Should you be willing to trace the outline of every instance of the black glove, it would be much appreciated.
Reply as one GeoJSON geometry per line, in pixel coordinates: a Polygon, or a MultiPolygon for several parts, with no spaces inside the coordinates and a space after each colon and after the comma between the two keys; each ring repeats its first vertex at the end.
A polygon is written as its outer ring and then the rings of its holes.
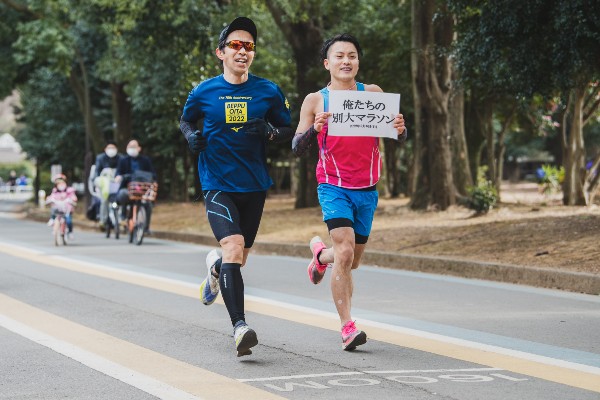
{"type": "Polygon", "coordinates": [[[197,130],[188,137],[188,145],[191,152],[196,155],[206,150],[207,146],[207,140],[202,136],[201,132],[197,130]]]}
{"type": "Polygon", "coordinates": [[[272,140],[277,134],[277,129],[265,120],[258,118],[252,118],[243,124],[246,134],[253,136],[258,136],[266,138],[272,140]]]}

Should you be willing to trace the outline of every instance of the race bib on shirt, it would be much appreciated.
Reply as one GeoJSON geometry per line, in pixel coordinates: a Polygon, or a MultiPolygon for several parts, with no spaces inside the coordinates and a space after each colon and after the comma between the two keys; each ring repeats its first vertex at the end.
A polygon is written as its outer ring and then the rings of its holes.
{"type": "Polygon", "coordinates": [[[225,102],[225,119],[226,123],[242,123],[247,121],[247,102],[225,102]]]}

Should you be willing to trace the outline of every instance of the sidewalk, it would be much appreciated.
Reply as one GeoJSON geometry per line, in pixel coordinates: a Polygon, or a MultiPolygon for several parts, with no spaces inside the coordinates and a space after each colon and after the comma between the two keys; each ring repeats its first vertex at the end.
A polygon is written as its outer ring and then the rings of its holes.
{"type": "MultiPolygon", "coordinates": [[[[388,268],[454,276],[473,279],[478,279],[527,285],[537,287],[552,288],[595,295],[600,295],[600,276],[593,274],[516,265],[492,263],[455,258],[404,254],[371,250],[367,249],[363,257],[364,264],[388,268]]],[[[305,258],[309,262],[310,252],[307,244],[296,243],[292,244],[268,242],[257,240],[251,250],[257,254],[270,254],[305,258]]],[[[217,242],[212,235],[153,230],[153,238],[185,242],[217,247],[217,242]]],[[[32,209],[26,216],[30,219],[42,222],[47,221],[47,210],[32,209]]],[[[100,234],[96,222],[76,220],[75,224],[78,229],[95,230],[100,234]]]]}

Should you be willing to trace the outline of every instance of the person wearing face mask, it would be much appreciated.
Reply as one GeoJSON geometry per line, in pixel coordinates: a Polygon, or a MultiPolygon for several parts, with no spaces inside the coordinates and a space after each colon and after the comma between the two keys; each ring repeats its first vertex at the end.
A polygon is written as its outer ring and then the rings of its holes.
{"type": "Polygon", "coordinates": [[[74,239],[73,233],[72,212],[77,202],[77,197],[74,188],[68,187],[66,178],[64,174],[59,174],[54,177],[53,181],[55,185],[50,195],[46,199],[46,204],[52,204],[51,212],[51,216],[48,222],[48,226],[53,226],[56,215],[56,212],[59,207],[65,212],[65,221],[68,229],[67,238],[69,241],[74,239]]]}
{"type": "MultiPolygon", "coordinates": [[[[150,158],[147,156],[140,154],[141,148],[137,140],[131,140],[128,144],[126,149],[127,155],[120,158],[117,167],[115,182],[121,183],[121,187],[116,197],[117,202],[121,205],[126,205],[129,201],[129,194],[127,188],[127,183],[137,180],[156,181],[156,173],[150,158]]],[[[152,209],[152,203],[146,203],[147,219],[146,234],[150,234],[150,225],[152,209]]]]}
{"type": "Polygon", "coordinates": [[[99,177],[105,168],[116,169],[119,161],[121,157],[118,153],[118,150],[116,144],[117,143],[112,140],[107,141],[107,142],[103,152],[97,155],[95,164],[96,168],[95,167],[96,176],[94,177],[99,177]]]}
{"type": "Polygon", "coordinates": [[[115,140],[108,140],[103,152],[97,155],[95,165],[93,180],[96,194],[94,195],[100,199],[99,212],[99,224],[102,229],[108,216],[108,198],[110,181],[114,179],[117,166],[121,156],[118,152],[115,140]]]}

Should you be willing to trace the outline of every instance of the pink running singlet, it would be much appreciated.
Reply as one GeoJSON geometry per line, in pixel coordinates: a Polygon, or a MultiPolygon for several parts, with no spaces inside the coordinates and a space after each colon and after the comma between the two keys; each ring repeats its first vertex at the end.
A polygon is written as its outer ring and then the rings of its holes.
{"type": "MultiPolygon", "coordinates": [[[[319,146],[319,158],[316,169],[316,175],[318,184],[325,183],[349,189],[358,189],[365,188],[375,185],[380,177],[382,162],[379,150],[379,137],[356,137],[328,136],[328,126],[326,122],[317,137],[319,146]]],[[[324,111],[328,111],[328,105],[329,91],[327,87],[320,90],[324,100],[324,111]]],[[[364,91],[364,84],[357,82],[357,90],[364,91]]]]}

